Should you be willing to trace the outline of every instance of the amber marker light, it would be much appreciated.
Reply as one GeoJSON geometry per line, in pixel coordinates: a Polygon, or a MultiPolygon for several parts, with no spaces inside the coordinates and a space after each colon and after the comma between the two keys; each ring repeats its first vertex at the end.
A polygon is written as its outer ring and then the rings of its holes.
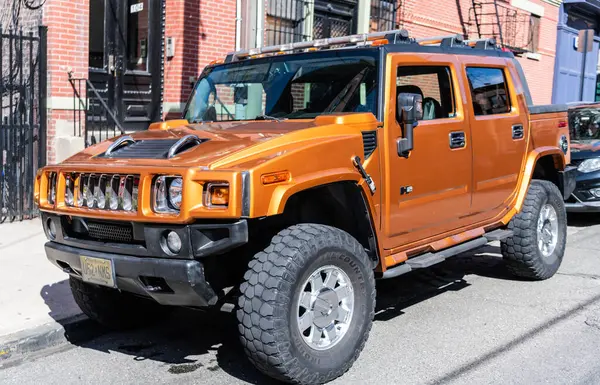
{"type": "Polygon", "coordinates": [[[279,172],[262,175],[261,180],[263,184],[263,185],[267,185],[277,183],[286,182],[290,180],[291,176],[289,172],[287,171],[283,171],[279,172]]]}
{"type": "Polygon", "coordinates": [[[209,183],[207,186],[207,193],[206,206],[211,207],[224,207],[228,205],[229,201],[229,185],[224,183],[209,183]]]}

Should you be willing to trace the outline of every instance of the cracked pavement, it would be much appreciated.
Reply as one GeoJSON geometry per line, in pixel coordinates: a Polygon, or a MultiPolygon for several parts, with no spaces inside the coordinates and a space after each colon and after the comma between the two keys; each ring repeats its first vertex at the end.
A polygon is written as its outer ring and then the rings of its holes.
{"type": "MultiPolygon", "coordinates": [[[[470,254],[454,258],[429,270],[411,273],[393,280],[378,283],[377,313],[372,332],[363,352],[351,370],[333,384],[538,384],[600,384],[600,364],[598,360],[600,335],[600,215],[570,216],[567,252],[559,273],[549,280],[541,282],[528,282],[515,279],[503,268],[496,243],[470,254]]],[[[260,375],[246,360],[237,340],[237,330],[233,315],[225,313],[207,313],[181,309],[154,328],[127,333],[111,333],[82,344],[0,371],[0,384],[104,384],[155,383],[268,384],[274,382],[260,375]]]]}

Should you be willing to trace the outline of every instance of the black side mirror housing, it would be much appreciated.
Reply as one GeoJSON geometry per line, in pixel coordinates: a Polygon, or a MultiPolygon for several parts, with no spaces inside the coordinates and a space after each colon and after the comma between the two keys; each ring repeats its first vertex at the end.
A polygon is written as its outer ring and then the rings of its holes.
{"type": "Polygon", "coordinates": [[[410,93],[399,93],[397,100],[397,109],[403,129],[403,137],[398,139],[397,146],[398,155],[407,158],[414,145],[413,136],[413,130],[418,125],[418,121],[423,118],[423,104],[422,95],[410,93]]]}

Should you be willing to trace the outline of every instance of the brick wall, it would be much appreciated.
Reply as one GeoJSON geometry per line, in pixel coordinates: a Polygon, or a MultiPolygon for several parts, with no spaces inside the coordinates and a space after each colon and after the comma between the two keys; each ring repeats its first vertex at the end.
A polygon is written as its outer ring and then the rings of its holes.
{"type": "MultiPolygon", "coordinates": [[[[221,0],[217,3],[209,0],[166,0],[166,36],[176,38],[175,57],[166,60],[164,83],[164,102],[169,103],[185,103],[191,91],[190,77],[197,77],[208,63],[216,59],[223,59],[225,55],[235,49],[235,34],[236,0],[221,0]]],[[[171,116],[179,113],[169,114],[165,111],[165,115],[171,116]]]]}
{"type": "MultiPolygon", "coordinates": [[[[44,7],[43,24],[48,27],[48,93],[52,101],[65,100],[73,97],[73,91],[68,79],[68,71],[72,71],[75,77],[87,77],[88,67],[88,48],[89,0],[51,0],[44,7]]],[[[57,131],[68,133],[73,131],[73,111],[66,106],[50,105],[51,109],[48,113],[48,145],[47,150],[48,164],[56,162],[56,143],[57,131]]]]}
{"type": "MultiPolygon", "coordinates": [[[[472,0],[430,0],[425,7],[422,0],[403,0],[398,21],[401,26],[409,30],[413,37],[440,36],[438,35],[459,34],[466,35],[473,39],[478,36],[473,24],[472,5],[472,0]]],[[[557,25],[559,8],[539,0],[532,0],[533,4],[544,6],[544,15],[541,20],[540,31],[539,60],[524,58],[519,59],[522,65],[531,90],[534,103],[541,104],[550,103],[552,95],[552,82],[554,71],[557,25]]],[[[515,33],[523,34],[528,29],[521,26],[515,33]]],[[[518,36],[516,41],[527,41],[524,37],[518,36]]],[[[509,3],[499,0],[505,7],[510,7],[509,3]]],[[[520,15],[526,14],[526,11],[519,11],[520,15]]]]}

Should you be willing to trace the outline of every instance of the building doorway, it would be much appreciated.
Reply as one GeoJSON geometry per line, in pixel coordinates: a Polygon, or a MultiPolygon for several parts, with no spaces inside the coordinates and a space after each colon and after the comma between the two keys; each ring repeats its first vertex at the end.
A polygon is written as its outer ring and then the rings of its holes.
{"type": "Polygon", "coordinates": [[[89,79],[117,118],[122,127],[127,131],[143,130],[148,128],[149,124],[160,119],[161,113],[162,81],[161,83],[162,37],[163,33],[161,19],[164,5],[162,0],[90,0],[89,41],[89,79]]]}

